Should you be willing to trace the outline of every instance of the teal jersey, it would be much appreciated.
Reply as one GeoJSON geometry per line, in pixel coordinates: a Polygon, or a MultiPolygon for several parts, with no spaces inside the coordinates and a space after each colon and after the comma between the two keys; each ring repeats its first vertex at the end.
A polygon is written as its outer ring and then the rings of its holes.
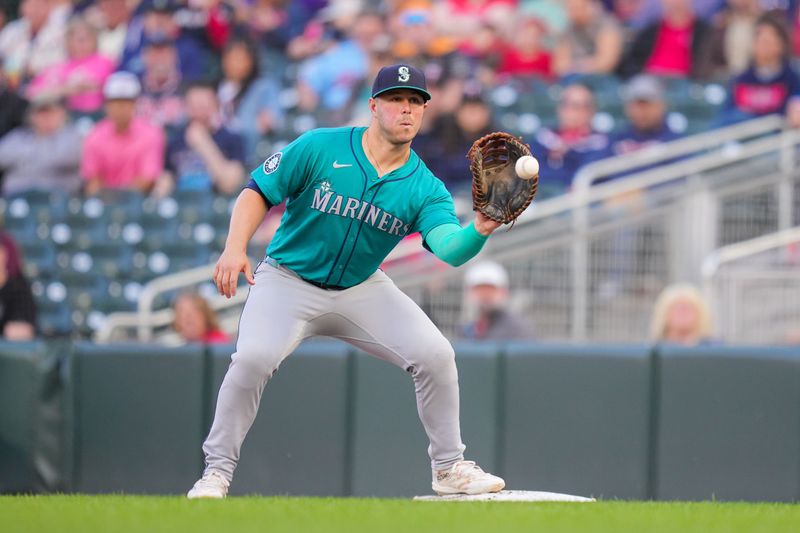
{"type": "Polygon", "coordinates": [[[434,176],[413,150],[403,166],[380,178],[361,147],[365,127],[310,130],[268,159],[250,174],[271,205],[278,205],[286,198],[286,209],[278,229],[267,250],[267,254],[305,279],[329,285],[349,287],[364,281],[373,273],[398,242],[408,234],[420,232],[424,239],[432,229],[443,224],[457,224],[452,197],[439,179],[434,176]]]}

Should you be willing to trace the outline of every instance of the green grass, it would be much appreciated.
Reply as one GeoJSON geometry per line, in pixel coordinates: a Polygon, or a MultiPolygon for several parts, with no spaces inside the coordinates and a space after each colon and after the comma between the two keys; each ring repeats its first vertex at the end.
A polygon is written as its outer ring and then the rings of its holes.
{"type": "Polygon", "coordinates": [[[375,533],[395,532],[414,533],[429,532],[488,533],[516,531],[530,533],[584,532],[671,532],[781,532],[800,531],[800,505],[782,504],[653,502],[543,503],[448,503],[414,502],[409,500],[258,497],[233,498],[223,501],[189,501],[180,497],[104,496],[69,495],[65,496],[0,496],[0,530],[6,533],[29,532],[65,533],[163,532],[230,533],[249,532],[332,532],[353,533],[360,531],[375,533]]]}

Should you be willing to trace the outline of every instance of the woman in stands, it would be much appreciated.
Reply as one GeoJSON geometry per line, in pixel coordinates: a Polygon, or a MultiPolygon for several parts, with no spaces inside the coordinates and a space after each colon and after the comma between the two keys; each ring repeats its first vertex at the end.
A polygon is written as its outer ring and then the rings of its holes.
{"type": "Polygon", "coordinates": [[[789,32],[783,20],[772,14],[764,14],[756,24],[752,61],[749,68],[734,79],[731,85],[728,102],[722,112],[720,124],[727,124],[775,113],[786,115],[789,126],[800,127],[800,78],[790,65],[790,56],[791,52],[789,32]]]}
{"type": "Polygon", "coordinates": [[[706,344],[712,342],[712,321],[709,306],[697,288],[691,285],[682,283],[668,286],[661,292],[656,301],[650,327],[651,341],[685,345],[706,344]]]}
{"type": "Polygon", "coordinates": [[[226,343],[230,342],[230,337],[221,330],[216,314],[204,297],[194,292],[185,292],[178,295],[173,303],[174,319],[173,326],[176,332],[187,342],[193,342],[209,344],[226,343]]]}
{"type": "Polygon", "coordinates": [[[261,157],[256,149],[259,140],[265,135],[279,128],[283,117],[279,95],[280,87],[276,81],[267,77],[259,77],[258,55],[255,45],[249,40],[238,37],[228,42],[222,54],[222,78],[218,83],[217,92],[224,125],[242,134],[245,145],[245,154],[248,166],[257,164],[257,159],[261,157]]]}

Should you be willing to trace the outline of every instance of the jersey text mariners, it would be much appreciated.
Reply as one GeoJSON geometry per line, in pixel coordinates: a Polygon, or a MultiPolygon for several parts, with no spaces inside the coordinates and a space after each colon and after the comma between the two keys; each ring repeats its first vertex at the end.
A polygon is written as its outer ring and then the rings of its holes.
{"type": "Polygon", "coordinates": [[[321,283],[348,287],[362,282],[373,273],[388,254],[405,235],[420,231],[424,239],[430,230],[442,224],[457,224],[452,198],[441,181],[430,172],[413,150],[405,165],[380,178],[362,149],[362,137],[366,128],[348,128],[318,129],[304,134],[279,152],[272,155],[250,174],[272,205],[277,205],[287,198],[286,211],[267,252],[269,256],[304,278],[321,283]]]}

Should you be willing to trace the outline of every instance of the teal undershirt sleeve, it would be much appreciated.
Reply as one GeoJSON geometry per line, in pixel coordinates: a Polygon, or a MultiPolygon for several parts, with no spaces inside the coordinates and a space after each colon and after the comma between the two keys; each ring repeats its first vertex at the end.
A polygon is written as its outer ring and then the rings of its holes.
{"type": "Polygon", "coordinates": [[[429,232],[425,240],[427,247],[441,260],[453,266],[460,266],[476,255],[482,248],[488,237],[480,234],[475,228],[473,222],[463,228],[456,224],[447,223],[436,227],[429,232]]]}

